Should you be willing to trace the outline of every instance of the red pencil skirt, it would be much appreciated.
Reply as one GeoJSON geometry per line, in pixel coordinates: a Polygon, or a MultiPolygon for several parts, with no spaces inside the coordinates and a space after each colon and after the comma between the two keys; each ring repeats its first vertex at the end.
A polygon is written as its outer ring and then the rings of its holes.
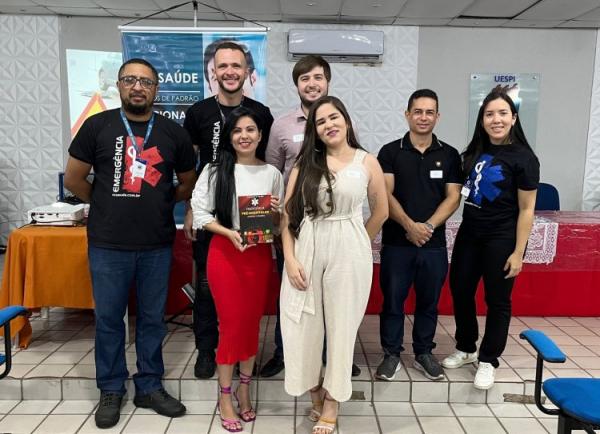
{"type": "Polygon", "coordinates": [[[221,364],[233,364],[240,361],[244,361],[257,354],[258,348],[259,324],[265,308],[273,263],[270,244],[259,244],[241,252],[236,249],[229,239],[223,236],[214,234],[209,247],[207,262],[207,277],[210,289],[215,303],[219,324],[219,338],[216,356],[216,363],[221,364]]]}

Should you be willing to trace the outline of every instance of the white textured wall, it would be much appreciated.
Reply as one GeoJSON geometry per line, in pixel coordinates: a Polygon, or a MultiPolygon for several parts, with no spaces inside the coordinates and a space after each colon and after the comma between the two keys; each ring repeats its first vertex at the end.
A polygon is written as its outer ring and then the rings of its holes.
{"type": "Polygon", "coordinates": [[[384,31],[384,52],[383,65],[369,66],[336,63],[332,63],[332,78],[329,94],[339,97],[347,107],[354,123],[357,124],[361,145],[373,152],[377,152],[382,145],[399,137],[408,129],[403,114],[409,96],[416,89],[417,81],[418,47],[419,31],[418,27],[340,25],[281,24],[273,24],[268,37],[268,103],[275,117],[299,106],[299,100],[291,75],[294,63],[287,61],[287,33],[289,29],[341,29],[345,28],[379,30],[384,31]]]}
{"type": "Polygon", "coordinates": [[[594,70],[594,76],[591,95],[591,103],[587,147],[587,151],[583,189],[583,210],[589,211],[594,210],[600,210],[600,32],[597,36],[595,61],[594,70]]]}
{"type": "MultiPolygon", "coordinates": [[[[562,210],[581,210],[582,202],[590,110],[590,97],[594,72],[594,54],[596,49],[597,31],[587,29],[538,29],[421,27],[419,37],[419,67],[418,82],[420,86],[433,88],[439,93],[441,117],[437,129],[440,137],[462,150],[466,145],[473,131],[467,131],[470,74],[474,72],[490,72],[541,73],[541,78],[535,151],[541,163],[541,181],[553,184],[559,189],[562,210]]],[[[600,70],[596,67],[596,74],[600,74],[600,70]]]]}
{"type": "Polygon", "coordinates": [[[0,242],[4,245],[10,230],[25,223],[26,211],[35,206],[51,203],[57,197],[57,174],[63,167],[63,150],[61,126],[61,91],[59,49],[59,26],[57,17],[0,15],[0,103],[0,242]]]}

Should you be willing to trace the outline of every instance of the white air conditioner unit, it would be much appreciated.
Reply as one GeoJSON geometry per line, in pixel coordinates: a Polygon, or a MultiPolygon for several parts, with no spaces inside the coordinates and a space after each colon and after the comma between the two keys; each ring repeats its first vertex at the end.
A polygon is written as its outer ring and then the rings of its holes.
{"type": "Polygon", "coordinates": [[[328,62],[349,63],[382,63],[384,39],[383,31],[365,30],[289,30],[288,37],[288,60],[297,60],[306,55],[312,54],[323,56],[328,62]]]}

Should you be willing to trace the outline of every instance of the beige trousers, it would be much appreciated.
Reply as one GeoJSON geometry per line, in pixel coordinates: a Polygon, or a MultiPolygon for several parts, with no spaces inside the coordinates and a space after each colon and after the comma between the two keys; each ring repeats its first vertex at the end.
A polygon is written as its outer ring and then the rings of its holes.
{"type": "Polygon", "coordinates": [[[327,355],[323,386],[336,401],[347,401],[352,394],[351,375],[355,341],[369,298],[372,280],[372,256],[370,243],[361,217],[338,220],[326,220],[311,222],[312,228],[305,228],[311,232],[310,247],[312,257],[308,258],[299,251],[306,247],[296,244],[297,259],[304,257],[304,261],[311,261],[310,267],[303,264],[310,272],[309,280],[311,284],[309,290],[313,292],[314,306],[298,315],[289,314],[289,303],[297,290],[290,284],[284,269],[281,298],[281,320],[285,365],[285,389],[290,395],[299,396],[318,385],[321,377],[324,336],[327,342],[327,355]]]}

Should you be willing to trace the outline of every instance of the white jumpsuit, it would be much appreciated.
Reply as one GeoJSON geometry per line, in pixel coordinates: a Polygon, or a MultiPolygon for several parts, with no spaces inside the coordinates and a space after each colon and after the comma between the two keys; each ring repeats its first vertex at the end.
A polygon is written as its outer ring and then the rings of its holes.
{"type": "MultiPolygon", "coordinates": [[[[292,287],[284,268],[280,300],[281,320],[285,366],[285,389],[290,395],[299,396],[320,383],[324,334],[327,340],[327,364],[325,369],[323,386],[336,401],[347,401],[352,394],[351,373],[355,341],[358,329],[364,315],[369,297],[372,280],[372,255],[370,241],[363,222],[362,206],[367,194],[369,174],[363,162],[367,152],[358,149],[352,162],[336,173],[332,185],[334,209],[330,216],[312,219],[307,216],[302,220],[299,236],[295,241],[295,257],[304,267],[309,285],[305,292],[292,287]]],[[[324,210],[330,209],[327,182],[323,179],[320,184],[319,203],[324,210]]]]}

